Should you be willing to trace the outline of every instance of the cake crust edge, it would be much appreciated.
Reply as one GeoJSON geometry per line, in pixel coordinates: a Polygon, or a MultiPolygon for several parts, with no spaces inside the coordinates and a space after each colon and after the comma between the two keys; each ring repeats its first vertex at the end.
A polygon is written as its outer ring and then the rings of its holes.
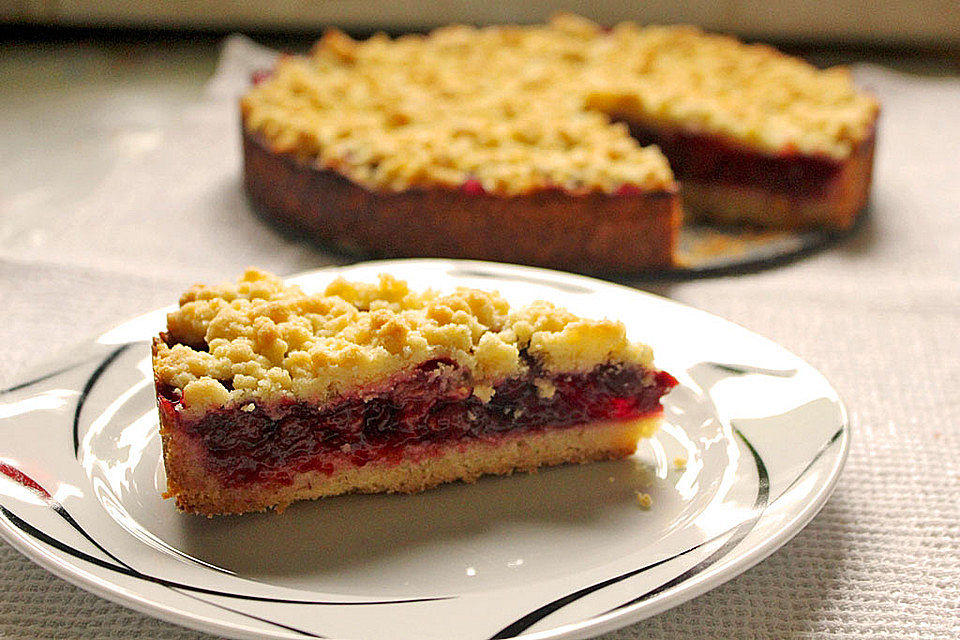
{"type": "Polygon", "coordinates": [[[275,152],[261,136],[242,127],[244,187],[261,218],[287,229],[307,234],[315,240],[349,254],[371,254],[383,257],[443,257],[492,260],[592,273],[631,273],[647,269],[673,266],[682,218],[679,189],[674,185],[670,190],[615,194],[596,193],[576,194],[557,189],[542,190],[519,196],[471,193],[443,187],[410,189],[398,192],[371,191],[334,170],[315,167],[291,154],[275,152]]]}

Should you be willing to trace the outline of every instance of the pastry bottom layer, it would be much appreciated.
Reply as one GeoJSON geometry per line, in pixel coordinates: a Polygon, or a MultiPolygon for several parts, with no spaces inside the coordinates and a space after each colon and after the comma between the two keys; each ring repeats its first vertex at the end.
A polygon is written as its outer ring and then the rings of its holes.
{"type": "Polygon", "coordinates": [[[331,474],[315,471],[297,474],[290,485],[252,483],[245,487],[221,485],[215,477],[203,474],[199,459],[191,460],[190,448],[164,446],[166,455],[178,458],[174,468],[181,470],[176,478],[168,477],[167,497],[176,497],[178,509],[207,516],[246,513],[274,508],[281,512],[291,502],[349,493],[418,492],[443,483],[457,481],[473,482],[483,475],[506,475],[518,471],[535,471],[538,467],[627,457],[635,451],[638,441],[654,434],[661,420],[660,416],[621,421],[595,423],[500,437],[494,440],[456,442],[426,450],[410,447],[407,458],[394,464],[373,462],[360,466],[343,466],[331,474]]]}

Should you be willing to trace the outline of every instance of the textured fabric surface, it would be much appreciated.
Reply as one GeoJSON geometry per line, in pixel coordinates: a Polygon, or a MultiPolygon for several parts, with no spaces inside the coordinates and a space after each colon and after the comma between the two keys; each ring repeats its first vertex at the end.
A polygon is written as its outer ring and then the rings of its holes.
{"type": "MultiPolygon", "coordinates": [[[[732,320],[784,345],[824,372],[848,404],[853,428],[853,449],[835,494],[812,523],[773,556],[734,580],[682,606],[603,637],[607,640],[650,639],[857,638],[960,638],[960,200],[960,123],[960,82],[903,76],[873,66],[856,69],[859,82],[873,90],[884,104],[870,217],[857,235],[840,246],[791,265],[751,275],[674,284],[636,284],[732,320]]],[[[235,97],[251,69],[263,66],[264,54],[239,38],[228,41],[221,64],[203,99],[185,104],[154,100],[144,112],[113,96],[109,105],[93,99],[75,108],[73,127],[88,139],[109,139],[119,150],[81,175],[53,175],[39,192],[21,189],[15,197],[0,197],[0,300],[6,319],[0,326],[0,388],[15,383],[27,368],[86,336],[143,311],[170,303],[192,281],[232,278],[244,265],[255,264],[286,274],[331,263],[334,259],[273,232],[250,213],[239,188],[239,155],[235,97]]],[[[51,575],[0,542],[0,637],[85,639],[135,637],[184,640],[210,637],[153,619],[93,596],[51,575]]]]}

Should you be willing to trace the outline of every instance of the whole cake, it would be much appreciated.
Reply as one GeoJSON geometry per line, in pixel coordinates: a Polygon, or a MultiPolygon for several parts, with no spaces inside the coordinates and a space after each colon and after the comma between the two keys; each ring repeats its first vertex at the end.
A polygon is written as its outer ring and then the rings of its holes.
{"type": "Polygon", "coordinates": [[[498,294],[463,288],[445,295],[432,291],[414,292],[403,282],[384,275],[376,285],[334,280],[322,295],[309,295],[269,274],[251,268],[234,284],[215,287],[195,286],[181,297],[178,309],[168,315],[167,330],[153,341],[153,363],[168,494],[181,510],[208,515],[279,509],[294,501],[351,492],[415,492],[441,483],[565,463],[624,457],[634,452],[639,439],[653,434],[662,415],[661,398],[677,381],[655,367],[650,347],[627,340],[623,324],[607,320],[585,320],[543,301],[514,310],[498,294]]]}
{"type": "Polygon", "coordinates": [[[576,16],[562,15],[543,26],[445,27],[429,34],[356,41],[337,31],[328,32],[307,57],[285,56],[242,99],[245,184],[252,201],[271,218],[306,231],[333,246],[391,256],[424,255],[490,259],[590,271],[621,272],[672,264],[681,218],[681,198],[688,214],[790,230],[812,226],[847,229],[866,200],[869,188],[878,104],[855,88],[846,69],[822,70],[763,45],[750,45],[685,26],[665,27],[622,23],[608,30],[576,16]]]}

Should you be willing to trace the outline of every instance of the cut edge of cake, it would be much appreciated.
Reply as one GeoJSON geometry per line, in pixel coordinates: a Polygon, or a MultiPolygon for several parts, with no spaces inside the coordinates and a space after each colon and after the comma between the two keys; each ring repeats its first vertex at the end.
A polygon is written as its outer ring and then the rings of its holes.
{"type": "Polygon", "coordinates": [[[297,474],[292,484],[281,486],[261,486],[252,491],[240,491],[202,472],[202,455],[179,436],[177,427],[160,419],[167,479],[166,498],[175,498],[179,511],[207,516],[232,515],[274,509],[281,513],[291,503],[353,493],[416,493],[452,482],[472,483],[487,475],[510,475],[516,472],[533,472],[543,467],[618,459],[634,454],[639,441],[655,434],[662,419],[658,416],[625,421],[597,423],[510,437],[494,442],[454,443],[419,460],[404,460],[396,464],[371,463],[361,467],[350,465],[331,474],[315,471],[297,474]]]}

